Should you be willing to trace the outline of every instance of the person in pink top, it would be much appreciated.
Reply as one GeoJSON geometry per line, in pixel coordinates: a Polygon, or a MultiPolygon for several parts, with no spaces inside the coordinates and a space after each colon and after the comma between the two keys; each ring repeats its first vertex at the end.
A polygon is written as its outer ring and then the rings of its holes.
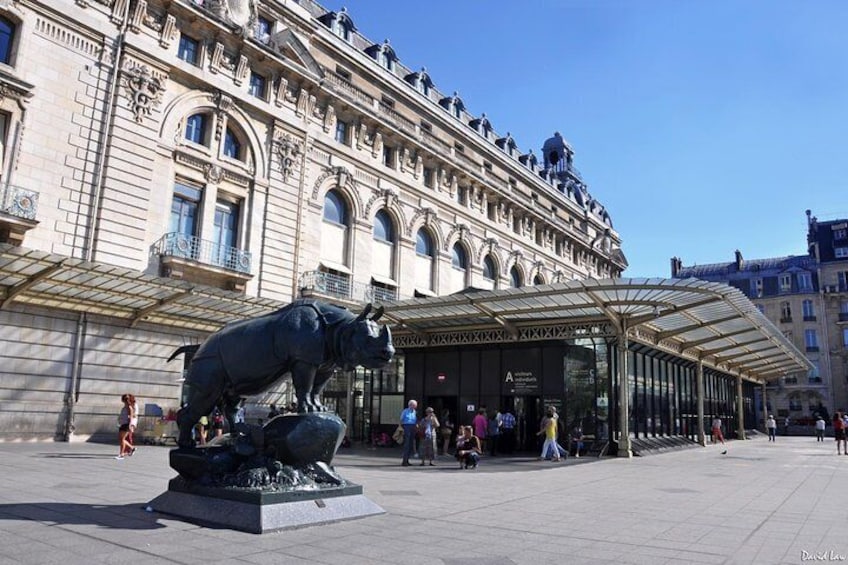
{"type": "Polygon", "coordinates": [[[488,422],[486,416],[486,412],[485,408],[480,408],[475,416],[472,420],[473,431],[475,436],[480,439],[481,444],[485,441],[488,422]]]}

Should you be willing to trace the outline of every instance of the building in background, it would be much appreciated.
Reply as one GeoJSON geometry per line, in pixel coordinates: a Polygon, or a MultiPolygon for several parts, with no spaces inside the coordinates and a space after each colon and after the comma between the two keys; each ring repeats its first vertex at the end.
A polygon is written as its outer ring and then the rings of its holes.
{"type": "Polygon", "coordinates": [[[790,417],[793,422],[809,422],[818,413],[826,417],[834,411],[848,408],[848,387],[845,382],[848,371],[848,244],[848,219],[820,222],[807,211],[808,221],[807,241],[809,253],[805,255],[749,260],[744,259],[740,251],[736,251],[734,262],[687,266],[677,257],[671,258],[671,274],[673,278],[695,278],[716,282],[723,282],[741,290],[800,351],[805,352],[813,367],[807,374],[790,375],[768,386],[770,408],[779,419],[790,417]]]}
{"type": "MultiPolygon", "coordinates": [[[[453,293],[469,286],[490,289],[619,276],[627,264],[608,211],[592,196],[574,164],[574,151],[558,133],[545,142],[541,158],[495,127],[486,114],[474,115],[457,92],[439,90],[427,70],[405,66],[388,40],[379,44],[359,34],[350,13],[327,11],[312,0],[255,2],[180,0],[18,0],[0,3],[0,140],[2,147],[0,214],[0,439],[31,439],[112,434],[121,393],[134,393],[150,419],[180,403],[182,367],[165,361],[176,346],[199,342],[224,323],[268,312],[298,297],[317,297],[357,309],[363,302],[453,293]]],[[[375,412],[370,399],[402,393],[404,359],[385,372],[342,375],[327,390],[329,404],[345,417],[355,437],[364,435],[375,412]]],[[[257,402],[286,402],[289,391],[283,386],[257,402]]]]}

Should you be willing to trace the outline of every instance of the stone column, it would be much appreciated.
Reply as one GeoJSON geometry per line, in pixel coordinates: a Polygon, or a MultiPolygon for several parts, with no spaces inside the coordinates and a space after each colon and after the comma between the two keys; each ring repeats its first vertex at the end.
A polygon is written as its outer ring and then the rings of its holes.
{"type": "Polygon", "coordinates": [[[703,365],[701,361],[699,361],[696,370],[696,391],[697,413],[697,421],[698,443],[704,447],[706,444],[704,421],[704,384],[703,365]]]}
{"type": "Polygon", "coordinates": [[[736,382],[737,396],[737,438],[741,440],[745,440],[744,412],[743,389],[743,383],[741,375],[739,375],[736,382]]]}
{"type": "Polygon", "coordinates": [[[626,322],[623,325],[623,330],[619,336],[619,345],[618,352],[619,358],[618,367],[619,389],[619,428],[620,432],[617,456],[629,458],[632,457],[631,443],[629,435],[629,389],[628,366],[628,342],[626,322]]]}

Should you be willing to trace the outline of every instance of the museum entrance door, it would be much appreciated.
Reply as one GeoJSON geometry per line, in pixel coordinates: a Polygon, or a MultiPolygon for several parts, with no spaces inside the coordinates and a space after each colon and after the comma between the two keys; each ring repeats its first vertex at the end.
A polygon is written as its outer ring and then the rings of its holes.
{"type": "Polygon", "coordinates": [[[501,405],[505,407],[511,407],[516,418],[515,452],[535,452],[537,448],[537,439],[536,432],[538,431],[542,410],[540,397],[533,395],[522,395],[518,396],[503,396],[501,405]]]}

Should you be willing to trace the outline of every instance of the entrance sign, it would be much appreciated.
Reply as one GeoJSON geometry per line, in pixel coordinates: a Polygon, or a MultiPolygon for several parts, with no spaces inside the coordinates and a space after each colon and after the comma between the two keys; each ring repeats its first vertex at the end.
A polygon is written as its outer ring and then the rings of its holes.
{"type": "Polygon", "coordinates": [[[504,378],[504,384],[511,394],[522,395],[531,395],[538,394],[540,389],[540,385],[538,377],[534,376],[532,371],[507,371],[504,378]]]}
{"type": "Polygon", "coordinates": [[[467,404],[466,409],[467,412],[475,412],[475,405],[473,404],[467,404]]]}

